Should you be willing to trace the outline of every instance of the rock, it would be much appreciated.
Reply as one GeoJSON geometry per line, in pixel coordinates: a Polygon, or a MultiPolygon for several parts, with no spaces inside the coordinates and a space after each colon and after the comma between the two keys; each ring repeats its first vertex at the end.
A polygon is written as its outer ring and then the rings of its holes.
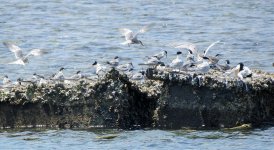
{"type": "Polygon", "coordinates": [[[145,82],[131,81],[126,75],[120,74],[117,70],[112,70],[99,80],[92,82],[79,81],[76,85],[70,86],[62,84],[52,84],[41,86],[33,84],[26,87],[15,87],[8,92],[4,91],[0,91],[0,127],[5,128],[9,127],[14,128],[26,126],[34,126],[68,128],[96,128],[96,127],[129,129],[152,128],[179,129],[183,127],[189,127],[197,129],[207,129],[230,128],[249,123],[253,126],[259,125],[265,121],[270,121],[274,114],[274,76],[273,74],[256,71],[257,77],[243,82],[232,78],[223,79],[220,72],[214,71],[204,75],[171,72],[171,73],[163,72],[159,73],[153,69],[148,69],[145,82]]]}

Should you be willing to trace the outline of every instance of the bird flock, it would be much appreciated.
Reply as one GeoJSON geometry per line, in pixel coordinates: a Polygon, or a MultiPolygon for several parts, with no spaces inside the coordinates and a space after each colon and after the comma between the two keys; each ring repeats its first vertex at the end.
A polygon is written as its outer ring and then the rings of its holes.
{"type": "MultiPolygon", "coordinates": [[[[241,63],[234,67],[230,66],[230,60],[224,60],[225,64],[221,64],[220,61],[222,58],[222,54],[217,54],[214,56],[209,56],[207,55],[210,48],[219,43],[223,43],[221,41],[217,41],[209,45],[206,50],[201,53],[197,49],[195,44],[191,43],[174,43],[167,45],[177,50],[173,59],[169,60],[170,63],[167,63],[168,57],[168,53],[165,49],[153,55],[144,57],[145,62],[137,64],[146,68],[153,68],[159,72],[191,73],[200,74],[205,74],[212,70],[217,70],[223,72],[224,76],[228,76],[236,78],[240,80],[250,77],[252,77],[252,71],[248,67],[241,63]],[[183,52],[187,52],[187,55],[185,57],[183,52]]],[[[75,84],[80,80],[84,80],[91,81],[98,80],[106,74],[110,70],[114,68],[121,73],[125,74],[132,80],[136,80],[143,81],[145,78],[145,73],[144,69],[137,72],[132,62],[121,64],[119,56],[115,56],[112,60],[100,63],[98,61],[94,61],[92,65],[95,69],[95,75],[85,75],[78,71],[73,75],[69,77],[65,76],[63,72],[66,68],[59,68],[58,72],[49,77],[45,77],[41,75],[34,73],[33,78],[29,80],[25,80],[18,78],[16,82],[12,82],[7,75],[3,76],[2,88],[8,88],[20,85],[26,85],[35,83],[38,85],[43,85],[53,83],[75,84]]],[[[29,58],[33,56],[40,56],[48,53],[40,49],[34,49],[30,50],[28,54],[24,54],[21,48],[14,44],[9,42],[3,42],[3,45],[7,47],[15,56],[15,60],[7,64],[25,65],[29,62],[29,58]]],[[[125,37],[125,41],[120,44],[130,47],[133,44],[139,44],[144,47],[144,43],[138,39],[138,35],[146,32],[153,27],[153,23],[145,26],[138,31],[134,33],[131,29],[123,28],[119,29],[120,33],[125,37]]]]}

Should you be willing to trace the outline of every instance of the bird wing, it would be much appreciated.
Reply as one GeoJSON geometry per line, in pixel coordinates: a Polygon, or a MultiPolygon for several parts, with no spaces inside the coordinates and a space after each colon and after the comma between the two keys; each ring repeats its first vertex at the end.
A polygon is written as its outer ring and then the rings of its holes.
{"type": "Polygon", "coordinates": [[[143,33],[147,32],[150,28],[154,26],[154,23],[151,23],[143,27],[137,32],[136,33],[136,34],[132,37],[137,38],[137,36],[139,33],[143,33]]]}
{"type": "Polygon", "coordinates": [[[195,44],[187,42],[183,42],[185,43],[171,43],[170,45],[175,48],[182,49],[188,49],[192,51],[193,53],[197,54],[197,49],[195,44]]]}
{"type": "Polygon", "coordinates": [[[152,23],[150,24],[149,24],[141,28],[138,32],[139,33],[143,33],[147,32],[150,28],[154,26],[154,24],[152,23]]]}
{"type": "Polygon", "coordinates": [[[11,64],[24,65],[24,67],[26,62],[24,62],[24,60],[20,58],[15,61],[9,63],[7,64],[11,64]]]}
{"type": "Polygon", "coordinates": [[[204,51],[204,55],[205,57],[209,49],[215,45],[216,44],[220,42],[221,41],[217,41],[215,42],[214,42],[208,46],[206,50],[204,51]]]}
{"type": "Polygon", "coordinates": [[[4,44],[9,50],[15,54],[16,59],[20,59],[23,58],[23,53],[21,49],[21,48],[14,44],[7,42],[3,42],[3,46],[4,44]]]}
{"type": "Polygon", "coordinates": [[[124,28],[120,28],[119,30],[122,35],[125,36],[126,41],[131,40],[134,38],[134,34],[133,31],[129,30],[131,29],[124,28]]]}
{"type": "Polygon", "coordinates": [[[40,49],[33,49],[23,58],[26,58],[30,56],[39,56],[45,54],[46,54],[46,52],[40,49]]]}

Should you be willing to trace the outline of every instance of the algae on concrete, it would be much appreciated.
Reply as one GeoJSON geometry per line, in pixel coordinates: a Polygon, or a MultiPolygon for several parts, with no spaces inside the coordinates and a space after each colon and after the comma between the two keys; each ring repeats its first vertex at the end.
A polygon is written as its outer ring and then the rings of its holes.
{"type": "Polygon", "coordinates": [[[15,87],[9,90],[4,90],[0,91],[0,127],[4,128],[35,127],[43,126],[48,127],[71,128],[84,128],[97,127],[114,128],[131,129],[151,127],[152,128],[161,128],[178,129],[184,127],[188,127],[200,129],[229,128],[249,123],[253,125],[259,125],[265,121],[273,121],[274,111],[274,74],[255,71],[256,75],[253,79],[249,79],[243,82],[236,79],[222,77],[220,72],[214,71],[204,75],[193,74],[177,72],[158,72],[154,69],[148,69],[146,73],[146,79],[143,81],[132,81],[125,75],[113,69],[103,77],[96,81],[79,80],[75,85],[68,85],[61,83],[44,85],[40,86],[33,84],[15,87]]]}

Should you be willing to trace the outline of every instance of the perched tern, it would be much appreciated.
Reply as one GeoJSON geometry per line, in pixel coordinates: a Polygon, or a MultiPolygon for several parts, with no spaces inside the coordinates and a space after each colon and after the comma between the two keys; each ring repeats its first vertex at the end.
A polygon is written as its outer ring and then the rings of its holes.
{"type": "Polygon", "coordinates": [[[49,83],[48,80],[46,80],[44,76],[39,75],[35,73],[34,72],[33,77],[35,81],[39,86],[48,84],[49,83]]]}
{"type": "Polygon", "coordinates": [[[217,64],[216,67],[223,71],[225,71],[231,69],[230,65],[230,61],[229,60],[225,60],[225,65],[223,65],[217,64]]]}
{"type": "Polygon", "coordinates": [[[72,85],[78,83],[76,81],[80,80],[81,79],[85,77],[81,74],[81,71],[77,71],[76,74],[72,75],[72,76],[65,79],[64,82],[66,84],[72,85]]]}
{"type": "Polygon", "coordinates": [[[132,74],[132,77],[131,75],[130,79],[135,80],[140,80],[144,79],[145,72],[144,71],[140,71],[140,72],[132,74]]]}
{"type": "Polygon", "coordinates": [[[143,63],[139,63],[138,65],[144,65],[153,66],[157,65],[160,61],[157,56],[151,56],[153,57],[149,57],[147,61],[143,63]]]}
{"type": "Polygon", "coordinates": [[[242,81],[244,78],[251,77],[252,77],[252,72],[248,67],[244,66],[244,64],[243,63],[239,63],[236,67],[236,69],[239,71],[237,75],[242,81]]]}
{"type": "Polygon", "coordinates": [[[31,84],[33,84],[33,82],[31,81],[26,81],[20,78],[18,78],[16,83],[15,81],[15,85],[22,86],[27,86],[31,84]]]}
{"type": "Polygon", "coordinates": [[[71,82],[79,80],[85,77],[81,74],[81,71],[77,71],[75,74],[70,77],[69,77],[65,79],[65,83],[73,83],[71,82]]]}
{"type": "Polygon", "coordinates": [[[210,68],[210,64],[208,62],[209,58],[207,57],[203,57],[203,62],[199,64],[198,63],[195,69],[195,71],[197,71],[199,73],[207,73],[208,72],[210,68]]]}
{"type": "Polygon", "coordinates": [[[180,69],[183,65],[184,63],[182,57],[182,53],[183,52],[179,51],[178,50],[176,58],[173,60],[172,61],[169,66],[172,68],[180,69]]]}
{"type": "Polygon", "coordinates": [[[91,65],[94,66],[96,69],[96,74],[99,78],[99,76],[104,74],[104,72],[105,74],[107,70],[106,66],[104,66],[100,64],[96,61],[91,65]]]}
{"type": "Polygon", "coordinates": [[[12,81],[9,79],[7,75],[5,75],[3,79],[3,87],[11,86],[12,85],[12,81]]]}
{"type": "Polygon", "coordinates": [[[128,71],[133,69],[134,68],[132,63],[131,62],[129,63],[120,65],[116,67],[117,70],[122,71],[128,71]]]}
{"type": "Polygon", "coordinates": [[[213,67],[219,62],[221,54],[217,54],[213,57],[212,56],[208,56],[206,57],[210,59],[208,59],[209,61],[209,65],[213,67]]]}
{"type": "Polygon", "coordinates": [[[160,61],[156,67],[156,70],[162,72],[169,71],[168,67],[166,67],[164,63],[161,62],[160,61]]]}
{"type": "Polygon", "coordinates": [[[112,67],[117,67],[119,64],[119,57],[117,56],[115,56],[113,60],[105,62],[112,67]]]}
{"type": "Polygon", "coordinates": [[[186,58],[186,62],[187,64],[194,63],[195,62],[193,52],[190,50],[188,50],[188,53],[186,58]]]}
{"type": "Polygon", "coordinates": [[[167,58],[167,51],[163,50],[163,51],[152,56],[155,57],[159,60],[160,60],[165,57],[167,58]]]}
{"type": "Polygon", "coordinates": [[[57,80],[64,81],[65,78],[63,72],[64,68],[62,68],[64,67],[60,68],[58,72],[52,77],[53,80],[57,80]]]}

